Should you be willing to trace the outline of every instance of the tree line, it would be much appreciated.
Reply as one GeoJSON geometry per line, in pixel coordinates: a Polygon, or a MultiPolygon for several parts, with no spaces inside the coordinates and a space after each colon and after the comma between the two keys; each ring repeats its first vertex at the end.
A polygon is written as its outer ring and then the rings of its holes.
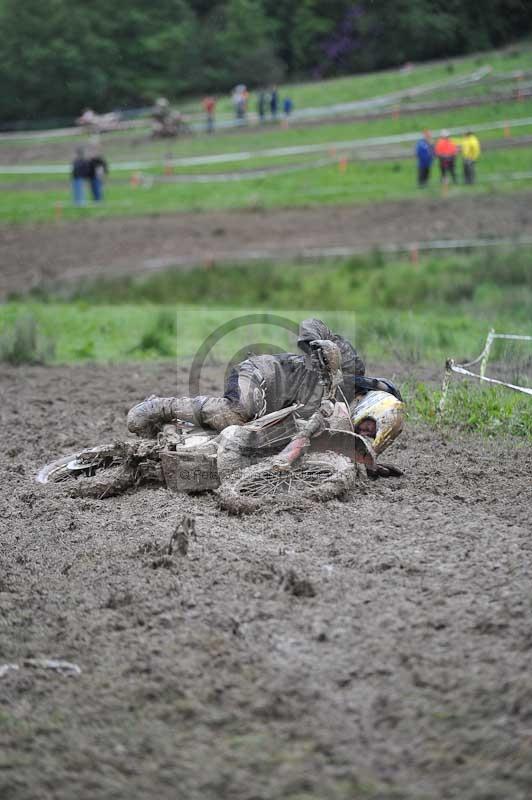
{"type": "Polygon", "coordinates": [[[0,0],[0,72],[3,90],[0,96],[0,122],[77,116],[86,105],[101,111],[150,104],[159,94],[174,98],[186,95],[226,92],[238,82],[257,88],[288,79],[316,79],[395,66],[410,61],[452,56],[501,45],[532,30],[529,0],[311,0],[116,0],[0,0]]]}

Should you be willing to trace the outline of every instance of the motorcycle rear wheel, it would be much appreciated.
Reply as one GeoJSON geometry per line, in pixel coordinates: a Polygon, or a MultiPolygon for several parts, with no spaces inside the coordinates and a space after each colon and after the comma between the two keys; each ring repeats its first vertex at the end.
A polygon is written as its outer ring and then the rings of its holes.
{"type": "Polygon", "coordinates": [[[86,497],[101,498],[122,493],[135,484],[135,475],[132,469],[128,469],[121,452],[115,444],[103,444],[65,456],[46,465],[40,470],[36,477],[37,482],[44,484],[66,483],[75,495],[86,497]]]}

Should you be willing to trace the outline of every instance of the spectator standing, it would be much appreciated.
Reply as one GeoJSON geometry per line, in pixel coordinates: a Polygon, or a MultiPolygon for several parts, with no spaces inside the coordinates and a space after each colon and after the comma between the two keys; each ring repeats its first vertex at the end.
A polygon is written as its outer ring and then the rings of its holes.
{"type": "Polygon", "coordinates": [[[265,122],[266,110],[267,98],[265,90],[260,90],[259,95],[258,93],[257,109],[259,120],[261,124],[265,122]]]}
{"type": "Polygon", "coordinates": [[[202,105],[204,110],[206,114],[206,129],[209,134],[214,132],[215,124],[215,116],[216,100],[213,96],[208,96],[204,98],[202,105]]]}
{"type": "Polygon", "coordinates": [[[291,115],[293,108],[293,102],[291,98],[290,97],[286,97],[283,102],[283,110],[284,114],[287,119],[291,115]]]}
{"type": "Polygon", "coordinates": [[[442,183],[448,183],[448,175],[450,175],[454,184],[458,183],[457,182],[455,167],[456,157],[458,153],[458,146],[451,140],[448,130],[442,130],[440,137],[437,142],[435,148],[435,154],[438,158],[439,162],[442,183]]]}
{"type": "Polygon", "coordinates": [[[431,167],[434,159],[434,148],[432,143],[432,139],[430,131],[424,131],[423,135],[418,141],[416,145],[415,152],[417,161],[418,173],[418,186],[421,188],[425,187],[428,183],[430,176],[431,167]]]}
{"type": "Polygon", "coordinates": [[[272,119],[276,120],[279,106],[279,94],[276,86],[273,86],[271,91],[270,98],[270,111],[272,119]]]}
{"type": "Polygon", "coordinates": [[[479,140],[471,131],[468,131],[461,144],[461,150],[463,162],[463,172],[465,184],[471,185],[475,183],[476,175],[475,165],[480,155],[481,151],[479,140]]]}
{"type": "Polygon", "coordinates": [[[100,153],[94,152],[88,162],[87,175],[91,188],[92,198],[94,202],[101,202],[103,199],[103,186],[104,178],[108,173],[108,166],[106,161],[100,153]]]}
{"type": "Polygon", "coordinates": [[[249,91],[245,85],[244,86],[244,90],[242,96],[242,98],[243,118],[246,119],[247,115],[249,99],[250,93],[249,95],[249,91]]]}
{"type": "Polygon", "coordinates": [[[88,163],[85,157],[83,148],[77,148],[74,159],[72,163],[71,177],[73,201],[76,206],[81,206],[85,205],[85,182],[88,177],[88,163]]]}
{"type": "Polygon", "coordinates": [[[236,119],[243,122],[245,120],[247,111],[247,105],[249,93],[245,84],[239,84],[233,89],[232,96],[236,119]]]}

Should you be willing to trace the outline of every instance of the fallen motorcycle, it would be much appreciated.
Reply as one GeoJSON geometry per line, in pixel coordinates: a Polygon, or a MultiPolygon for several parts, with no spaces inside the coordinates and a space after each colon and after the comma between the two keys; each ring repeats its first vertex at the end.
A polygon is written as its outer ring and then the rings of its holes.
{"type": "Polygon", "coordinates": [[[363,471],[372,476],[402,474],[394,466],[377,464],[377,455],[401,430],[403,418],[403,403],[384,391],[370,391],[356,404],[354,412],[345,403],[335,401],[339,378],[320,353],[324,395],[319,409],[306,421],[299,416],[299,404],[263,416],[244,425],[227,427],[220,433],[177,422],[165,426],[155,439],[117,441],[87,449],[61,458],[43,467],[37,475],[37,482],[45,484],[64,482],[76,495],[102,498],[119,494],[139,485],[160,485],[176,492],[193,493],[216,490],[223,508],[233,513],[253,511],[267,503],[309,500],[326,500],[346,494],[363,471]],[[378,431],[374,441],[354,432],[360,420],[369,418],[376,421],[378,431]]]}

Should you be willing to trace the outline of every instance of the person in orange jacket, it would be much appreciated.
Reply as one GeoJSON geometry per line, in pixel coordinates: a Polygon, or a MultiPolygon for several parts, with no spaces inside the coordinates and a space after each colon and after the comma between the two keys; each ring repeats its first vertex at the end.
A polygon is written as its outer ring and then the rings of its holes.
{"type": "Polygon", "coordinates": [[[442,183],[448,183],[448,175],[450,175],[454,184],[458,183],[455,169],[456,157],[458,153],[458,146],[454,143],[450,137],[449,131],[443,129],[435,147],[435,154],[439,161],[441,179],[442,183]]]}

